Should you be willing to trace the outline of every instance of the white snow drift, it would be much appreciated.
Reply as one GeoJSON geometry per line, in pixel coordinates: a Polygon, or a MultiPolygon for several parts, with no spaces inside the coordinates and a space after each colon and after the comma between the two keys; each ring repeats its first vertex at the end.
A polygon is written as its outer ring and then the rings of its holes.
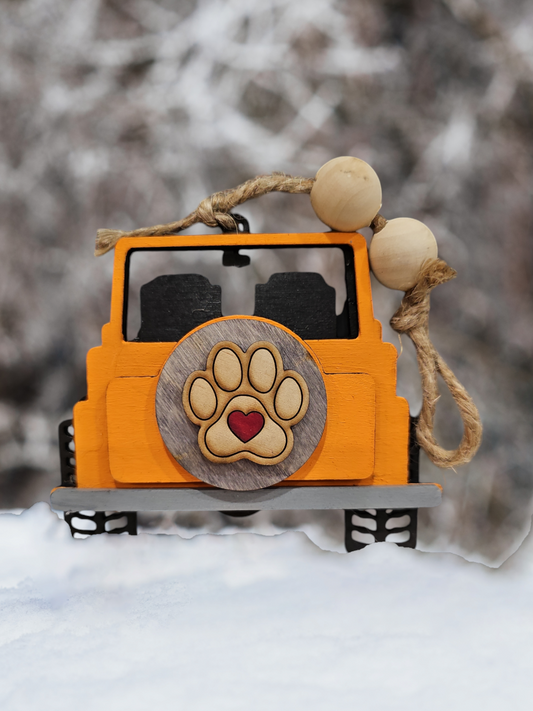
{"type": "Polygon", "coordinates": [[[427,554],[381,543],[349,556],[320,550],[301,532],[269,537],[246,533],[226,536],[202,535],[189,540],[174,536],[104,536],[72,541],[67,527],[43,503],[20,515],[0,514],[0,708],[4,711],[93,711],[98,708],[131,711],[157,709],[236,711],[340,709],[362,709],[368,711],[428,709],[432,711],[512,709],[518,711],[530,709],[533,665],[533,568],[530,542],[497,571],[448,554],[427,554]]]}

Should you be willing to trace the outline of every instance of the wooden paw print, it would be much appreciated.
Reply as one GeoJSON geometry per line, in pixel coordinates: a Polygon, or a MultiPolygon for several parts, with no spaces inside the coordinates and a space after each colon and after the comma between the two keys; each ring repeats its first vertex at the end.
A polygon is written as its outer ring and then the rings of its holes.
{"type": "Polygon", "coordinates": [[[208,357],[206,371],[194,371],[186,381],[183,393],[183,405],[188,417],[195,425],[199,425],[198,442],[203,455],[212,462],[227,463],[245,459],[264,465],[278,464],[289,455],[293,447],[293,435],[291,427],[298,423],[306,414],[309,402],[309,392],[305,379],[295,371],[284,371],[282,358],[277,348],[269,342],[256,342],[245,353],[233,342],[222,342],[214,346],[208,357]]]}

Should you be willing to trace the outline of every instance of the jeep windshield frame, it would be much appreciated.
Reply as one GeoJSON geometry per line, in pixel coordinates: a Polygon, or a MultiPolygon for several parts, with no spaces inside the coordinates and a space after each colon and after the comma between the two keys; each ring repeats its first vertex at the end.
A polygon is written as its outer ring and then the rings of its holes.
{"type": "Polygon", "coordinates": [[[338,248],[343,252],[345,274],[347,319],[349,324],[349,332],[347,336],[337,337],[331,340],[353,340],[358,339],[367,322],[369,327],[374,318],[370,299],[370,309],[366,308],[369,299],[364,299],[362,304],[359,295],[359,285],[370,294],[370,283],[367,252],[365,239],[357,233],[319,233],[297,234],[239,234],[183,235],[167,237],[122,238],[115,248],[115,257],[110,326],[114,329],[118,326],[124,342],[133,343],[136,339],[127,339],[128,301],[131,259],[134,253],[142,251],[172,252],[205,250],[238,253],[239,249],[245,250],[297,248],[302,250],[312,248],[338,248]]]}

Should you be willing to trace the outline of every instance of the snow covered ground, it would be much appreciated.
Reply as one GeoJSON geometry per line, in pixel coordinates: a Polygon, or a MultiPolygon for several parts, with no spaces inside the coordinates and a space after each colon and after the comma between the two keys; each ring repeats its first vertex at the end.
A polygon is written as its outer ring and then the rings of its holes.
{"type": "Polygon", "coordinates": [[[93,711],[98,708],[131,711],[154,709],[237,711],[338,709],[462,711],[530,710],[533,687],[533,543],[532,537],[497,571],[449,554],[429,554],[381,543],[349,555],[319,549],[301,532],[266,537],[250,533],[230,535],[200,535],[190,539],[167,535],[111,536],[72,540],[67,527],[45,504],[38,504],[23,514],[0,514],[0,708],[4,711],[93,711]]]}

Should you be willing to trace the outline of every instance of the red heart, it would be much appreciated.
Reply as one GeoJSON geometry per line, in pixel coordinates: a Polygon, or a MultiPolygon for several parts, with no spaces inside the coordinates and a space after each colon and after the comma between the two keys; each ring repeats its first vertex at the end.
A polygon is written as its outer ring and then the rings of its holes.
{"type": "Polygon", "coordinates": [[[228,424],[229,428],[241,441],[245,443],[254,438],[264,428],[264,418],[262,414],[256,411],[246,414],[241,411],[232,411],[228,417],[228,424]]]}

